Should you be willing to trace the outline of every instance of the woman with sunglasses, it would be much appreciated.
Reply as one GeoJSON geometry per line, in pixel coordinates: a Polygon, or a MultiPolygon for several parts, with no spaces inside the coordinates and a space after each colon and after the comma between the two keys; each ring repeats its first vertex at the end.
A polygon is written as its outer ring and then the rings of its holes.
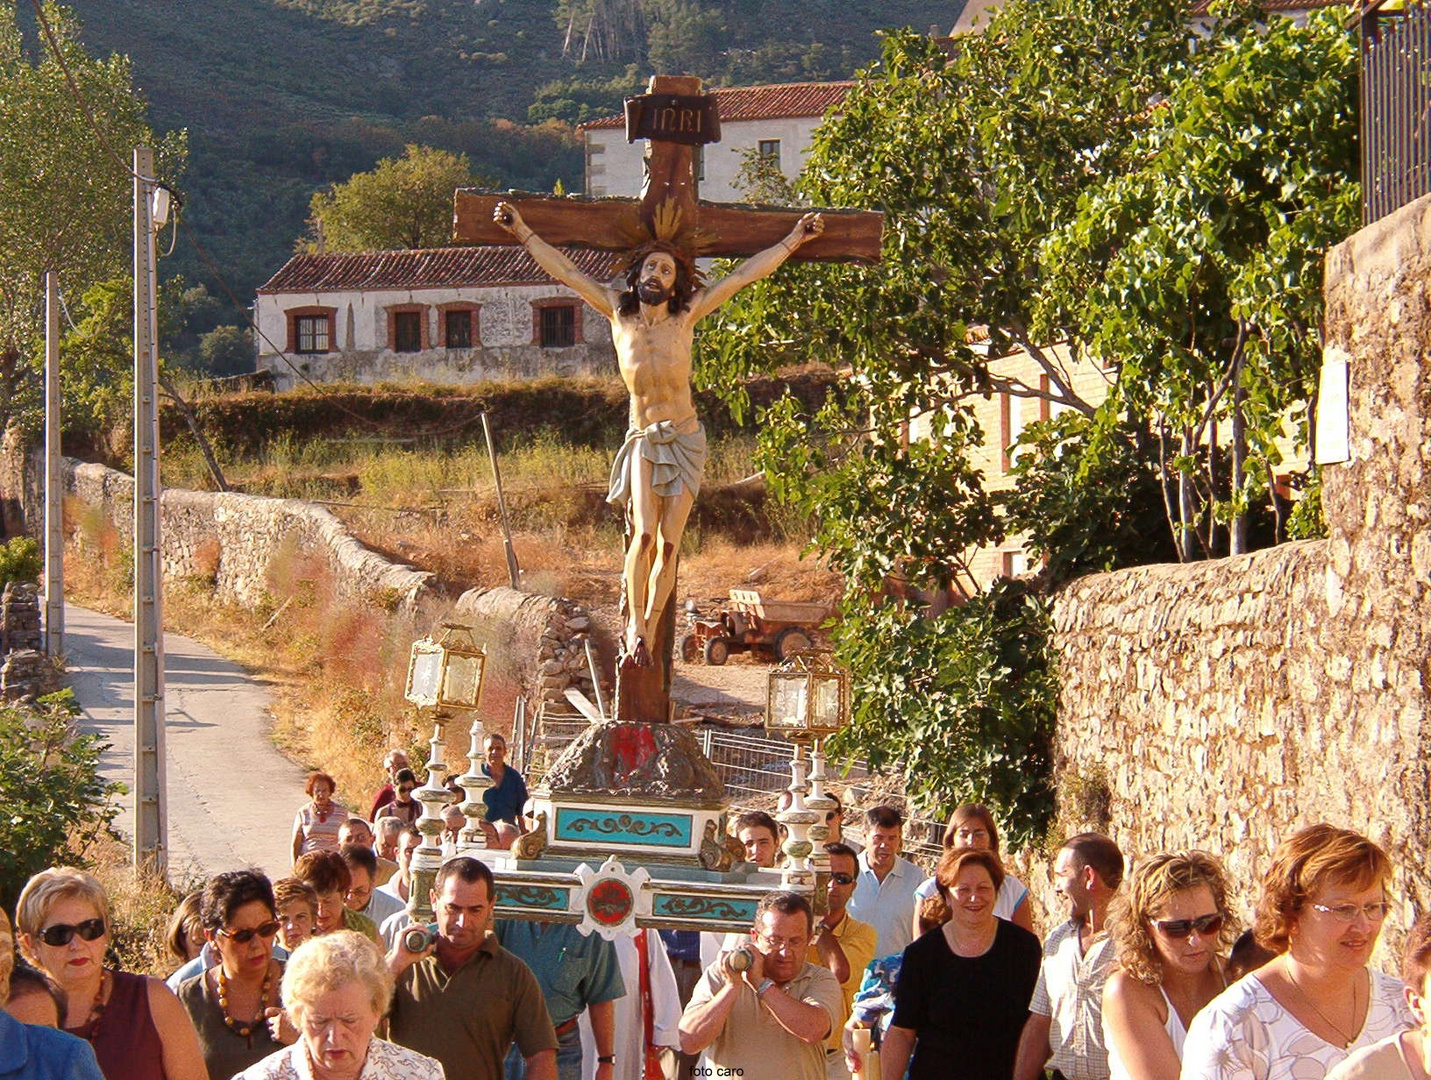
{"type": "Polygon", "coordinates": [[[1391,863],[1382,848],[1357,833],[1323,824],[1301,830],[1278,847],[1263,880],[1253,928],[1258,942],[1279,955],[1233,985],[1198,1014],[1189,1027],[1180,1075],[1191,1080],[1319,1080],[1352,1052],[1414,1025],[1398,980],[1367,967],[1389,909],[1385,888],[1391,876],[1391,863]]]}
{"type": "Polygon", "coordinates": [[[272,955],[279,928],[272,887],[264,874],[249,870],[222,873],[210,878],[203,891],[200,916],[205,938],[219,955],[218,963],[181,983],[177,994],[196,1029],[210,1080],[225,1080],[283,1047],[271,1034],[266,1009],[278,1007],[282,966],[272,955]]]}
{"type": "Polygon", "coordinates": [[[1140,864],[1109,908],[1108,927],[1119,959],[1103,990],[1103,1023],[1111,1080],[1174,1080],[1178,1076],[1187,1027],[1195,1015],[1226,988],[1225,956],[1233,928],[1223,870],[1213,857],[1199,850],[1156,855],[1140,864]]]}
{"type": "Polygon", "coordinates": [[[23,955],[54,978],[67,995],[64,1029],[90,1042],[106,1080],[208,1080],[195,1031],[178,999],[160,980],[103,967],[110,940],[108,900],[103,887],[94,877],[75,868],[50,868],[32,877],[22,891],[17,904],[17,921],[23,955]]]}

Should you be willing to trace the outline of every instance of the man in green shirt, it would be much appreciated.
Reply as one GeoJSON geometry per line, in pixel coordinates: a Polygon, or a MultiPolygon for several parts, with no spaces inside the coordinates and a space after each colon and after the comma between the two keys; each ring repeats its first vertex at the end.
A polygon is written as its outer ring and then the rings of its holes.
{"type": "Polygon", "coordinates": [[[503,1059],[514,1040],[525,1060],[528,1080],[555,1080],[557,1040],[537,981],[525,963],[500,946],[492,933],[494,882],[490,869],[478,859],[463,857],[448,860],[439,870],[432,893],[437,929],[436,943],[419,954],[409,951],[400,935],[388,959],[398,983],[388,1021],[389,1039],[441,1061],[448,1080],[501,1080],[503,1059]]]}

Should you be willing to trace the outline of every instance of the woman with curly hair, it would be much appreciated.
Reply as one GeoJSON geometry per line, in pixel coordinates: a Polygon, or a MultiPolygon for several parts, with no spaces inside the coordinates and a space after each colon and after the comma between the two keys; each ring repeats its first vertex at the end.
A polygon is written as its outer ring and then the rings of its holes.
{"type": "Polygon", "coordinates": [[[1117,967],[1108,978],[1103,994],[1103,1023],[1111,1080],[1174,1080],[1178,1076],[1187,1027],[1195,1015],[1226,988],[1225,955],[1233,929],[1223,868],[1209,853],[1194,851],[1158,854],[1138,865],[1124,890],[1112,902],[1107,926],[1116,949],[1117,967]]]}
{"type": "Polygon", "coordinates": [[[1353,1051],[1415,1025],[1398,980],[1367,967],[1390,906],[1386,892],[1392,869],[1385,851],[1363,835],[1321,823],[1298,832],[1278,847],[1263,880],[1253,928],[1259,944],[1279,955],[1237,982],[1199,1013],[1188,1030],[1180,1075],[1191,1080],[1321,1080],[1353,1051]]]}
{"type": "Polygon", "coordinates": [[[321,771],[312,771],[305,782],[305,792],[310,798],[297,811],[294,821],[292,841],[292,857],[295,862],[304,854],[321,850],[337,851],[339,844],[339,833],[349,814],[345,808],[333,800],[336,789],[336,782],[331,775],[321,771]]]}

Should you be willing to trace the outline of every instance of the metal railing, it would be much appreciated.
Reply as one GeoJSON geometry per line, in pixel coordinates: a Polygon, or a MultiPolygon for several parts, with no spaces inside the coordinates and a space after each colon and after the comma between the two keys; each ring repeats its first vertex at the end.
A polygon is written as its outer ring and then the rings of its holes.
{"type": "Polygon", "coordinates": [[[1371,223],[1431,191],[1431,8],[1422,0],[1373,0],[1363,6],[1360,24],[1360,135],[1364,226],[1371,223]]]}

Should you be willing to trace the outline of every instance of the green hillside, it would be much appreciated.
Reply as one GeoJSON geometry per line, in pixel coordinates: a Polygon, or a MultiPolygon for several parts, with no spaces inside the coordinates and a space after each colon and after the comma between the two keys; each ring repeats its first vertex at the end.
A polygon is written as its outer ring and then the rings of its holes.
{"type": "MultiPolygon", "coordinates": [[[[128,53],[157,129],[189,128],[191,156],[185,179],[186,218],[243,302],[285,260],[304,227],[310,194],[418,141],[469,155],[475,168],[504,186],[548,191],[559,179],[569,191],[582,186],[582,156],[573,123],[611,110],[653,70],[694,73],[716,84],[846,77],[878,54],[876,31],[890,25],[950,26],[963,0],[805,0],[364,0],[67,0],[82,21],[84,41],[92,53],[128,53]]],[[[188,243],[182,242],[162,270],[219,289],[188,243]]]]}

